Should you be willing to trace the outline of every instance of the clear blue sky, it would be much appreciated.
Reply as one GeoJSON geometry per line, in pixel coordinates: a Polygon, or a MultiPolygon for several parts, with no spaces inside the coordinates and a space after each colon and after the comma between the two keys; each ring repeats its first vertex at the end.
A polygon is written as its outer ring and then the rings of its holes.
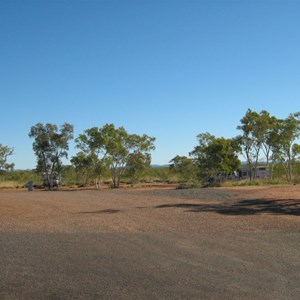
{"type": "MultiPolygon", "coordinates": [[[[35,159],[28,134],[30,127],[38,122],[62,124],[67,121],[75,126],[75,136],[93,126],[101,127],[106,123],[113,123],[118,126],[124,126],[130,133],[147,134],[157,138],[153,164],[165,164],[176,155],[187,155],[197,143],[196,135],[207,131],[217,136],[232,137],[238,134],[236,127],[248,108],[258,111],[265,109],[277,117],[286,117],[289,113],[300,111],[300,1],[184,1],[170,0],[68,1],[27,1],[0,0],[0,76],[1,126],[0,143],[15,148],[15,155],[11,157],[17,168],[35,168],[35,159]]],[[[72,142],[70,156],[76,153],[72,142]]]]}

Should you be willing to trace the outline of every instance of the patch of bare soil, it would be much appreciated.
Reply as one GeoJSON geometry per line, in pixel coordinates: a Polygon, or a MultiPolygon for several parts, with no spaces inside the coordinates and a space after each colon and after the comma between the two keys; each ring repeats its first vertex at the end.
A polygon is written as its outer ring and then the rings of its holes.
{"type": "Polygon", "coordinates": [[[42,191],[1,191],[0,198],[0,299],[229,299],[299,299],[300,265],[300,186],[275,186],[270,187],[216,188],[184,190],[146,188],[142,189],[42,191]]]}
{"type": "Polygon", "coordinates": [[[69,191],[0,192],[0,231],[57,232],[140,232],[149,231],[153,232],[166,231],[212,231],[235,230],[254,231],[271,229],[296,228],[300,227],[300,186],[277,186],[271,187],[216,188],[206,189],[177,190],[171,189],[121,190],[91,190],[69,191]]]}

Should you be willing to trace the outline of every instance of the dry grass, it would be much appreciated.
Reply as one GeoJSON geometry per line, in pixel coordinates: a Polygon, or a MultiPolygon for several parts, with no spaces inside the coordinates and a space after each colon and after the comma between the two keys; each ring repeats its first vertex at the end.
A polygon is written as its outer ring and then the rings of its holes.
{"type": "Polygon", "coordinates": [[[15,181],[0,181],[0,189],[14,189],[22,187],[24,187],[24,183],[19,182],[15,181]]]}

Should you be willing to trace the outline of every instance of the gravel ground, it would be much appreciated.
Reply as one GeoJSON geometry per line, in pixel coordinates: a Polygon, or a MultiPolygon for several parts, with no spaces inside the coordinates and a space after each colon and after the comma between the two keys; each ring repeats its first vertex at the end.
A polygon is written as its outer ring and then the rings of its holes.
{"type": "Polygon", "coordinates": [[[0,299],[300,299],[300,186],[278,186],[271,187],[224,188],[185,190],[173,190],[163,189],[60,191],[47,192],[43,191],[0,191],[0,299]]]}

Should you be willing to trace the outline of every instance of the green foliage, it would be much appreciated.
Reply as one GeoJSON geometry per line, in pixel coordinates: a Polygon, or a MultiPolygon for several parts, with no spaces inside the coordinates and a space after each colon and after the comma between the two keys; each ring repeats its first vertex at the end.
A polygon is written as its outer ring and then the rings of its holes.
{"type": "Polygon", "coordinates": [[[145,134],[141,136],[134,134],[130,134],[122,127],[117,128],[112,124],[107,124],[100,128],[95,127],[88,129],[76,139],[77,148],[81,149],[82,154],[78,153],[76,158],[72,158],[74,166],[79,170],[83,170],[84,169],[87,174],[97,174],[101,178],[108,168],[110,169],[113,185],[114,188],[119,187],[121,179],[126,169],[128,170],[128,174],[131,178],[132,182],[136,181],[143,169],[149,166],[151,159],[150,152],[155,149],[154,144],[155,138],[150,137],[145,134]]]}
{"type": "Polygon", "coordinates": [[[14,188],[21,188],[26,187],[26,186],[29,180],[33,182],[35,186],[39,186],[43,183],[43,178],[33,170],[14,170],[7,172],[3,172],[1,177],[0,178],[0,187],[1,189],[14,188]]]}
{"type": "Polygon", "coordinates": [[[248,180],[230,181],[226,181],[221,183],[220,186],[223,187],[232,187],[237,186],[235,187],[248,186],[259,186],[278,185],[282,185],[289,184],[289,182],[287,180],[283,179],[258,179],[254,180],[246,179],[248,180]]]}
{"type": "Polygon", "coordinates": [[[255,171],[253,175],[252,170],[256,170],[257,164],[258,164],[259,154],[262,148],[264,137],[268,128],[269,120],[269,116],[267,112],[263,111],[260,114],[250,109],[248,109],[244,117],[240,121],[241,125],[237,126],[237,129],[241,130],[242,134],[238,138],[240,144],[242,149],[242,153],[246,159],[250,173],[250,180],[254,177],[256,177],[255,171]]]}
{"type": "Polygon", "coordinates": [[[65,186],[72,186],[77,185],[77,176],[75,168],[71,165],[65,165],[63,167],[62,165],[61,176],[62,185],[65,186]]]}
{"type": "Polygon", "coordinates": [[[138,182],[142,175],[145,170],[150,167],[151,159],[151,157],[149,153],[144,153],[139,152],[135,153],[131,153],[128,158],[127,165],[127,174],[130,178],[132,184],[134,184],[138,182]]]}
{"type": "Polygon", "coordinates": [[[68,156],[69,145],[68,144],[69,140],[73,139],[73,126],[67,123],[63,124],[59,129],[57,125],[48,123],[44,125],[42,123],[38,123],[30,128],[29,137],[34,139],[33,145],[33,149],[37,158],[37,166],[36,168],[38,172],[46,174],[47,178],[47,182],[51,188],[52,184],[53,186],[54,174],[56,173],[60,173],[62,166],[61,158],[67,158],[68,156]]]}
{"type": "Polygon", "coordinates": [[[0,144],[0,173],[4,171],[9,171],[13,170],[14,166],[14,164],[12,163],[7,163],[7,161],[8,157],[12,155],[14,150],[14,149],[4,145],[0,144]]]}
{"type": "Polygon", "coordinates": [[[209,133],[203,133],[198,135],[198,139],[199,143],[190,154],[194,157],[199,168],[199,174],[202,179],[207,179],[221,174],[226,175],[231,173],[239,168],[240,162],[237,154],[239,153],[240,149],[239,143],[234,139],[217,138],[209,133]]]}
{"type": "Polygon", "coordinates": [[[286,177],[287,180],[292,181],[295,176],[294,167],[299,159],[300,151],[300,145],[296,143],[296,142],[300,135],[300,123],[299,116],[300,118],[300,113],[296,113],[294,114],[290,114],[289,117],[283,120],[278,120],[277,125],[273,132],[272,149],[273,154],[280,163],[282,163],[285,169],[286,177]]]}
{"type": "MultiPolygon", "coordinates": [[[[270,167],[270,178],[274,177],[273,176],[275,165],[279,163],[285,167],[286,179],[292,181],[295,175],[294,170],[293,172],[295,162],[299,159],[300,151],[300,147],[296,142],[300,134],[300,120],[299,122],[300,113],[291,114],[285,119],[278,119],[265,111],[258,113],[248,109],[245,115],[241,120],[241,124],[237,128],[242,131],[242,135],[239,136],[238,139],[242,148],[242,152],[247,161],[250,170],[256,170],[257,164],[262,152],[264,153],[266,161],[266,165],[270,167]]],[[[250,180],[256,177],[256,173],[250,172],[250,180]]]]}
{"type": "Polygon", "coordinates": [[[72,166],[62,166],[62,159],[68,157],[69,142],[73,137],[73,126],[67,123],[63,124],[60,128],[54,124],[45,124],[39,123],[31,127],[29,137],[34,138],[33,149],[37,158],[37,165],[36,172],[27,171],[7,172],[13,170],[14,163],[7,163],[7,158],[13,154],[13,149],[0,144],[0,164],[1,182],[7,181],[12,187],[24,184],[31,180],[38,184],[44,182],[41,173],[49,175],[48,182],[52,181],[53,174],[61,172],[63,185],[89,185],[93,180],[98,184],[102,180],[111,177],[113,187],[119,187],[121,178],[125,179],[133,184],[139,181],[150,182],[157,182],[180,183],[179,188],[193,187],[199,174],[201,179],[216,178],[221,178],[239,169],[240,163],[237,154],[241,153],[247,161],[248,167],[255,172],[250,174],[250,179],[254,182],[240,181],[236,185],[253,185],[282,183],[286,182],[295,183],[300,182],[300,146],[299,142],[300,132],[300,112],[291,114],[286,119],[278,119],[264,110],[259,113],[248,109],[237,128],[242,132],[238,137],[230,139],[216,137],[208,133],[202,133],[197,136],[198,144],[190,153],[190,157],[176,155],[170,162],[170,168],[150,168],[151,152],[155,149],[154,144],[155,138],[145,135],[130,134],[122,127],[116,128],[114,124],[107,124],[100,128],[93,127],[84,131],[76,140],[76,147],[80,150],[71,160],[72,166]],[[269,169],[271,175],[269,180],[256,180],[255,171],[259,161],[263,161],[269,169]]]}
{"type": "Polygon", "coordinates": [[[126,130],[122,127],[118,128],[113,128],[115,127],[111,125],[108,142],[106,146],[107,153],[111,161],[110,168],[112,176],[113,187],[119,187],[121,177],[122,177],[126,168],[129,167],[133,179],[137,176],[141,169],[145,167],[150,164],[151,159],[150,152],[155,149],[154,144],[155,138],[150,137],[146,135],[141,136],[134,134],[128,134],[126,130]]]}
{"type": "Polygon", "coordinates": [[[168,167],[151,167],[144,170],[142,178],[140,180],[144,182],[153,183],[177,183],[181,181],[181,179],[178,174],[174,173],[175,172],[168,167]]]}
{"type": "Polygon", "coordinates": [[[5,181],[15,181],[21,183],[26,184],[27,181],[32,180],[37,181],[37,175],[34,171],[28,170],[17,170],[19,171],[5,172],[3,174],[2,179],[5,181]]]}
{"type": "Polygon", "coordinates": [[[185,156],[181,156],[177,155],[170,162],[170,169],[172,170],[180,176],[182,182],[187,182],[191,181],[196,180],[197,168],[197,167],[194,160],[185,156]]]}
{"type": "Polygon", "coordinates": [[[88,182],[94,174],[96,170],[94,160],[94,156],[96,155],[92,154],[88,155],[82,151],[81,151],[71,158],[71,162],[74,167],[76,174],[77,181],[80,185],[85,186],[86,186],[88,182]]]}

